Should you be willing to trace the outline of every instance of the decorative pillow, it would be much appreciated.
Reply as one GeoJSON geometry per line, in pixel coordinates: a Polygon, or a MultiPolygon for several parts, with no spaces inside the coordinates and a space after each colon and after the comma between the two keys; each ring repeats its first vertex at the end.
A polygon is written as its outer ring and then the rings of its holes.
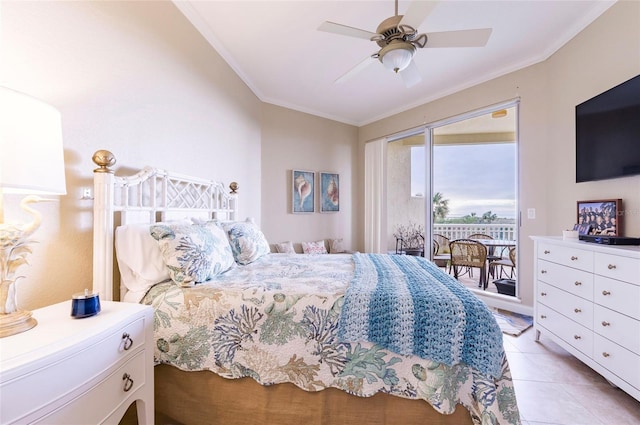
{"type": "Polygon", "coordinates": [[[328,254],[325,245],[324,240],[319,241],[311,242],[302,242],[303,253],[308,254],[328,254]]]}
{"type": "Polygon", "coordinates": [[[275,244],[276,252],[279,253],[289,253],[294,254],[295,252],[293,245],[291,241],[285,241],[287,242],[277,243],[275,244]]]}
{"type": "Polygon", "coordinates": [[[239,222],[221,223],[227,234],[233,255],[237,263],[243,265],[249,264],[270,252],[270,247],[264,235],[257,225],[251,221],[239,222]]]}
{"type": "Polygon", "coordinates": [[[343,238],[338,238],[340,239],[333,239],[329,240],[329,253],[333,254],[338,253],[345,253],[346,251],[344,248],[343,238]]]}
{"type": "Polygon", "coordinates": [[[158,242],[171,278],[178,285],[186,287],[205,281],[228,270],[234,264],[234,260],[229,243],[223,230],[215,222],[204,224],[182,225],[155,225],[150,227],[150,233],[158,242]]]}

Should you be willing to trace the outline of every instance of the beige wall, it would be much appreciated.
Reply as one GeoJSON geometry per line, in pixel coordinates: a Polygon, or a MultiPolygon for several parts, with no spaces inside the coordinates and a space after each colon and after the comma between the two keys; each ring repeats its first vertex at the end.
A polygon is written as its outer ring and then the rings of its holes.
{"type": "MultiPolygon", "coordinates": [[[[228,182],[239,181],[241,197],[240,214],[255,217],[259,222],[261,214],[261,103],[237,76],[170,2],[1,2],[2,27],[0,83],[42,99],[58,108],[62,113],[67,186],[68,195],[60,197],[60,202],[37,205],[44,216],[28,265],[19,270],[25,277],[19,284],[20,307],[31,309],[68,299],[72,294],[92,285],[92,202],[80,200],[82,187],[92,187],[92,154],[99,148],[110,149],[117,157],[116,172],[122,175],[145,164],[228,182]]],[[[7,220],[26,221],[16,205],[19,198],[6,196],[7,220]]]]}
{"type": "Polygon", "coordinates": [[[386,239],[387,250],[395,251],[396,247],[396,240],[394,234],[398,225],[406,226],[410,223],[414,223],[423,225],[425,221],[425,208],[426,198],[411,197],[411,144],[406,144],[401,140],[387,144],[387,160],[389,164],[394,164],[394,166],[388,168],[386,176],[387,184],[387,230],[386,239]]]}
{"type": "MultiPolygon", "coordinates": [[[[523,219],[520,230],[519,285],[522,302],[526,306],[531,306],[533,297],[533,245],[529,235],[558,235],[575,222],[577,200],[623,198],[628,213],[626,219],[626,235],[640,236],[640,176],[589,183],[575,184],[575,138],[574,109],[575,105],[607,89],[640,73],[640,2],[620,1],[545,62],[521,70],[360,128],[360,162],[364,162],[364,143],[372,140],[472,110],[515,98],[520,98],[519,145],[519,206],[525,218],[527,208],[536,208],[537,219],[523,219]]],[[[358,192],[362,193],[363,171],[361,171],[358,192]]]]}
{"type": "Polygon", "coordinates": [[[357,128],[326,119],[276,106],[265,104],[263,108],[262,149],[262,229],[270,243],[292,241],[299,251],[299,242],[338,238],[343,238],[346,249],[355,249],[354,243],[356,239],[355,230],[362,222],[354,212],[354,200],[358,198],[354,190],[359,168],[357,161],[357,128]],[[292,187],[291,176],[292,169],[320,172],[339,173],[340,212],[331,213],[319,213],[318,195],[316,191],[316,214],[291,214],[292,187]]]}
{"type": "MultiPolygon", "coordinates": [[[[509,99],[520,97],[520,209],[537,208],[537,219],[522,221],[520,274],[523,304],[532,305],[532,244],[526,236],[538,234],[557,234],[574,221],[576,199],[622,197],[632,215],[627,217],[627,234],[640,236],[640,177],[593,183],[573,184],[573,105],[640,72],[640,2],[620,2],[547,61],[358,129],[347,125],[261,103],[170,2],[3,2],[0,6],[2,23],[0,83],[34,95],[59,108],[62,113],[68,195],[56,202],[37,206],[45,215],[30,262],[19,287],[21,307],[31,309],[70,298],[71,294],[91,285],[91,202],[80,200],[82,187],[91,186],[92,152],[103,147],[115,152],[119,175],[146,164],[225,181],[239,181],[241,198],[240,214],[257,218],[270,242],[344,237],[353,250],[364,247],[363,172],[364,142],[509,99]],[[291,168],[339,172],[341,179],[341,212],[336,214],[293,215],[290,211],[290,172],[291,168]]],[[[26,220],[15,206],[19,198],[7,197],[7,219],[26,220]]]]}

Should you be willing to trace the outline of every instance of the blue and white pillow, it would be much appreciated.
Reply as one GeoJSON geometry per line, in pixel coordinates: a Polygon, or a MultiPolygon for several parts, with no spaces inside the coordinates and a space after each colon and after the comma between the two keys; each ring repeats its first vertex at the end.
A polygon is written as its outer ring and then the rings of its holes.
{"type": "Polygon", "coordinates": [[[180,286],[187,287],[206,281],[221,273],[225,272],[234,265],[234,259],[229,242],[224,231],[215,223],[208,223],[204,224],[172,224],[154,225],[150,227],[151,236],[157,240],[170,276],[173,281],[180,286]]]}
{"type": "Polygon", "coordinates": [[[258,226],[249,220],[244,222],[233,222],[221,223],[226,231],[234,258],[237,263],[243,265],[249,264],[270,252],[270,247],[264,235],[258,226]]]}

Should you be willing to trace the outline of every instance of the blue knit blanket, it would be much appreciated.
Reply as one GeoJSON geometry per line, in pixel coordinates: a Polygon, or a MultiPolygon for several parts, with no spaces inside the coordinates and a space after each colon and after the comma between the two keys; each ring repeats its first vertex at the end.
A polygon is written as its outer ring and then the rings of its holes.
{"type": "Polygon", "coordinates": [[[429,261],[417,256],[374,254],[354,254],[355,276],[346,292],[339,325],[338,337],[345,342],[366,341],[403,355],[414,355],[452,366],[459,363],[464,363],[493,378],[501,376],[503,349],[502,333],[490,310],[483,302],[457,281],[429,261]]]}

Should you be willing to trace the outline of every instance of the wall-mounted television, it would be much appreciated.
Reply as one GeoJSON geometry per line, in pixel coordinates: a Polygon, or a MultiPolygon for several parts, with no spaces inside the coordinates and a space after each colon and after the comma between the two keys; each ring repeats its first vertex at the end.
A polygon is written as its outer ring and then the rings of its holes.
{"type": "Polygon", "coordinates": [[[583,182],[608,179],[636,175],[640,175],[640,74],[576,106],[575,110],[576,122],[576,182],[583,182]]]}

